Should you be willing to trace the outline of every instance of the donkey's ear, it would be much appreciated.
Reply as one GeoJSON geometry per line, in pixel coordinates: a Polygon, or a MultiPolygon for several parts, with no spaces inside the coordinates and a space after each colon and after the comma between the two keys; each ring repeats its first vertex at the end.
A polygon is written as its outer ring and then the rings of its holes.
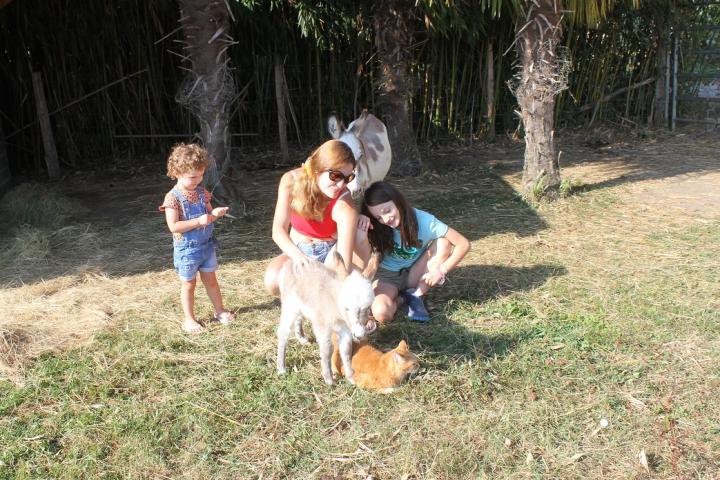
{"type": "Polygon", "coordinates": [[[362,272],[362,276],[370,280],[373,279],[378,269],[380,262],[380,255],[377,251],[371,255],[371,256],[362,272]]]}
{"type": "Polygon", "coordinates": [[[333,250],[330,263],[331,268],[335,271],[340,279],[346,278],[350,273],[346,267],[342,256],[337,250],[333,250]]]}
{"type": "Polygon", "coordinates": [[[332,137],[332,138],[337,139],[341,136],[345,129],[343,124],[337,117],[334,113],[329,116],[327,121],[328,131],[332,137]]]}

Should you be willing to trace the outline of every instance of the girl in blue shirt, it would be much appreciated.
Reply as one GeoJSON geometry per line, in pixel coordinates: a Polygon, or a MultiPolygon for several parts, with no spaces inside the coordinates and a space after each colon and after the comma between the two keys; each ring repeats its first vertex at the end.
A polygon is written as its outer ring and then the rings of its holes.
{"type": "Polygon", "coordinates": [[[408,315],[411,320],[424,322],[431,319],[421,297],[433,286],[444,283],[446,274],[456,267],[469,250],[470,244],[465,237],[439,220],[431,214],[411,207],[401,192],[389,183],[380,181],[373,184],[365,191],[361,212],[372,220],[367,236],[373,251],[380,253],[382,260],[375,278],[375,299],[372,305],[373,316],[380,322],[392,322],[398,307],[398,298],[403,297],[408,306],[408,315]]]}

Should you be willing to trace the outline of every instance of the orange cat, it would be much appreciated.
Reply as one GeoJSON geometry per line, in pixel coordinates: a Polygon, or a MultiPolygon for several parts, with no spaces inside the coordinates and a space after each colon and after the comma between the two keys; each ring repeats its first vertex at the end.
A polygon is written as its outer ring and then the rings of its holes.
{"type": "MultiPolygon", "coordinates": [[[[410,352],[405,340],[400,341],[396,348],[384,353],[370,345],[366,339],[359,343],[353,343],[353,352],[351,364],[354,373],[353,378],[354,384],[363,389],[377,391],[381,393],[390,393],[395,390],[409,374],[419,371],[419,361],[416,355],[410,352]]],[[[342,363],[335,336],[333,334],[333,343],[332,370],[335,375],[343,374],[342,363]]]]}

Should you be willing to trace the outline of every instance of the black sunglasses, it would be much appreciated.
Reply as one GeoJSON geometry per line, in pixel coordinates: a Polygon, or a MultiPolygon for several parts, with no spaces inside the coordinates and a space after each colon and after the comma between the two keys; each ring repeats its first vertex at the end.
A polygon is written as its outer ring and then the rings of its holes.
{"type": "Polygon", "coordinates": [[[346,184],[351,182],[356,176],[354,172],[352,172],[346,176],[340,171],[332,169],[327,170],[330,180],[335,183],[342,180],[346,184]]]}

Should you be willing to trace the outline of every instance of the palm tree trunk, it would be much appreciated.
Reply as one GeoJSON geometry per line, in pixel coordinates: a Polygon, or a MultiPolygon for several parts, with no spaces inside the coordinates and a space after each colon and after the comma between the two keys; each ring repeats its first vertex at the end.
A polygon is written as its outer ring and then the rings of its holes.
{"type": "Polygon", "coordinates": [[[374,17],[375,41],[380,68],[378,104],[382,118],[387,127],[389,139],[393,154],[392,169],[394,173],[402,175],[413,175],[419,172],[422,163],[411,123],[410,101],[413,89],[409,76],[412,54],[411,49],[413,33],[413,2],[408,0],[378,0],[374,17]]]}
{"type": "Polygon", "coordinates": [[[558,0],[524,0],[525,23],[519,23],[516,35],[517,47],[520,63],[520,69],[513,89],[518,101],[525,133],[525,150],[523,174],[523,195],[532,201],[536,201],[542,198],[551,199],[556,197],[561,181],[554,131],[554,116],[555,96],[567,86],[567,70],[558,50],[558,44],[561,38],[562,2],[558,0]]]}
{"type": "Polygon", "coordinates": [[[211,159],[205,174],[205,184],[218,196],[225,196],[225,190],[221,183],[220,173],[229,157],[230,138],[229,125],[230,104],[235,95],[235,86],[228,64],[227,48],[231,45],[229,16],[225,1],[207,0],[180,0],[182,26],[186,41],[186,47],[193,73],[177,97],[178,101],[188,107],[200,121],[201,137],[211,159]]]}

